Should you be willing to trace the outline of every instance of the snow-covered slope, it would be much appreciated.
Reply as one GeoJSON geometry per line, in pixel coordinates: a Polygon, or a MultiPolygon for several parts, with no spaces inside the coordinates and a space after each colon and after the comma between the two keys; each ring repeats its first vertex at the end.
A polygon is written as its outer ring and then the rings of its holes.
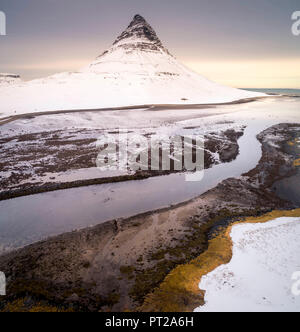
{"type": "Polygon", "coordinates": [[[155,32],[142,16],[136,15],[128,27],[117,39],[110,49],[106,51],[88,66],[78,72],[57,74],[46,78],[32,81],[13,88],[0,89],[0,102],[3,110],[6,114],[53,110],[72,109],[86,109],[135,105],[154,104],[191,104],[227,102],[240,99],[254,97],[262,94],[239,90],[214,83],[188,69],[174,58],[161,43],[155,32]]]}
{"type": "Polygon", "coordinates": [[[194,311],[234,311],[258,311],[266,312],[271,311],[279,312],[300,311],[300,297],[293,293],[293,289],[297,284],[292,279],[293,274],[300,269],[299,259],[300,253],[300,218],[280,218],[263,224],[242,224],[234,226],[231,233],[233,244],[233,257],[230,263],[219,267],[202,278],[200,288],[206,291],[205,298],[206,303],[203,307],[199,307],[194,311]]]}
{"type": "Polygon", "coordinates": [[[21,82],[21,79],[19,75],[4,73],[0,73],[0,87],[2,87],[19,83],[21,82]]]}

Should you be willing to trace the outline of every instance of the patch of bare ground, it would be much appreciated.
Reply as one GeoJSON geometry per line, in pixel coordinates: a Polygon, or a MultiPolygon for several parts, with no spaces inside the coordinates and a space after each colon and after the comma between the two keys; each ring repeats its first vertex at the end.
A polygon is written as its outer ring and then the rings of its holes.
{"type": "MultiPolygon", "coordinates": [[[[0,137],[1,156],[0,167],[0,200],[7,199],[44,192],[91,185],[143,179],[155,176],[159,176],[177,172],[174,168],[174,161],[170,159],[170,171],[160,170],[155,171],[151,170],[151,154],[149,150],[149,170],[137,171],[127,175],[100,177],[100,170],[98,178],[80,178],[73,181],[64,180],[64,175],[84,169],[88,175],[88,170],[96,167],[96,159],[102,147],[96,144],[98,138],[104,135],[103,130],[91,129],[76,129],[67,131],[58,131],[35,133],[9,137],[0,137]]],[[[244,127],[239,130],[228,130],[218,133],[209,133],[205,136],[204,167],[208,168],[219,162],[229,162],[236,158],[239,152],[238,139],[243,135],[244,127]],[[219,160],[215,159],[215,154],[219,154],[219,160]]],[[[144,135],[149,139],[153,133],[149,133],[144,135]]],[[[113,135],[119,135],[118,131],[109,133],[113,135]]]]}

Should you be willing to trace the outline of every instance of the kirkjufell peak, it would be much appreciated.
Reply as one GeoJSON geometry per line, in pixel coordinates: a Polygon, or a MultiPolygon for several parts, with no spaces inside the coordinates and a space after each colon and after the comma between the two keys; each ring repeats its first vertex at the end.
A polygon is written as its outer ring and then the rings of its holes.
{"type": "Polygon", "coordinates": [[[131,27],[137,25],[143,25],[147,26],[149,25],[145,18],[142,16],[138,14],[136,14],[133,18],[131,22],[128,27],[131,27]]]}
{"type": "Polygon", "coordinates": [[[168,52],[149,23],[140,15],[135,15],[133,19],[108,50],[97,57],[95,61],[79,71],[71,73],[61,73],[42,79],[20,84],[10,88],[0,88],[0,95],[1,107],[7,113],[21,112],[25,113],[39,111],[83,109],[96,109],[110,107],[162,104],[204,104],[230,102],[236,100],[260,96],[261,94],[237,89],[221,85],[211,81],[187,68],[168,52]],[[23,97],[35,95],[34,99],[23,97]]]}
{"type": "MultiPolygon", "coordinates": [[[[158,37],[155,31],[151,26],[141,15],[136,14],[133,19],[128,26],[117,38],[113,44],[112,48],[122,47],[124,49],[128,52],[133,51],[137,48],[142,51],[159,52],[163,51],[168,53],[168,50],[164,47],[162,43],[158,37]]],[[[103,53],[105,54],[111,50],[109,50],[103,53]]]]}

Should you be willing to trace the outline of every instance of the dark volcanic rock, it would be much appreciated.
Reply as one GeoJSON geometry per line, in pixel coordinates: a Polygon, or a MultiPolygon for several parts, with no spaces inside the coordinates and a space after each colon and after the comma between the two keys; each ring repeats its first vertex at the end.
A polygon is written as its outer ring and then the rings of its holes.
{"type": "MultiPolygon", "coordinates": [[[[122,48],[129,52],[136,50],[148,52],[165,52],[169,54],[168,50],[165,48],[154,30],[149,24],[143,17],[139,15],[135,15],[135,16],[125,31],[123,31],[113,44],[113,48],[122,48]]],[[[108,53],[110,51],[105,51],[100,57],[108,53]]]]}

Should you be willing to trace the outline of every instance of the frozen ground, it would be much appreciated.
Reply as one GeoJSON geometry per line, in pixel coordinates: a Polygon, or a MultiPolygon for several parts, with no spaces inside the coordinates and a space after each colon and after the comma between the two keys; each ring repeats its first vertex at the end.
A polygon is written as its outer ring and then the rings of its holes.
{"type": "MultiPolygon", "coordinates": [[[[100,151],[99,147],[104,146],[108,139],[126,139],[125,135],[119,135],[119,131],[129,133],[131,142],[136,141],[140,136],[160,140],[170,137],[189,135],[196,135],[207,142],[205,149],[205,163],[206,167],[226,161],[226,148],[237,147],[235,138],[223,134],[228,131],[243,132],[243,125],[230,121],[222,121],[208,120],[215,115],[227,113],[227,109],[213,109],[161,110],[144,109],[121,111],[88,112],[72,114],[47,115],[26,119],[20,119],[1,126],[0,138],[1,150],[0,173],[0,191],[11,189],[16,189],[48,183],[52,183],[101,178],[130,174],[123,169],[116,172],[109,172],[97,169],[96,164],[97,155],[100,151]]],[[[232,156],[228,161],[235,157],[237,152],[233,151],[232,156]]]]}
{"type": "Polygon", "coordinates": [[[203,108],[171,109],[161,109],[153,108],[130,110],[121,110],[48,115],[19,119],[1,126],[0,137],[1,148],[0,175],[0,187],[2,191],[11,188],[17,189],[25,185],[37,184],[41,185],[47,182],[63,182],[72,180],[81,180],[106,177],[112,175],[95,170],[98,152],[97,145],[105,135],[116,133],[120,130],[125,130],[136,135],[148,136],[153,135],[159,137],[191,134],[203,137],[211,143],[206,144],[206,165],[219,164],[220,158],[219,152],[222,148],[221,140],[226,144],[226,139],[219,133],[229,130],[239,131],[244,127],[248,127],[254,137],[261,131],[277,123],[300,122],[299,99],[295,98],[275,98],[242,104],[203,108]]]}
{"type": "Polygon", "coordinates": [[[297,282],[292,280],[292,276],[296,271],[300,271],[300,241],[300,218],[280,218],[264,224],[242,224],[234,226],[231,233],[233,244],[233,258],[229,264],[221,266],[201,279],[200,288],[206,291],[205,299],[206,303],[203,307],[197,308],[196,311],[261,311],[265,312],[274,311],[278,312],[289,311],[300,312],[300,296],[293,295],[292,288],[297,282]]]}
{"type": "MultiPolygon", "coordinates": [[[[204,87],[202,82],[193,82],[193,77],[185,77],[178,82],[179,78],[173,78],[162,79],[159,77],[155,77],[150,80],[137,79],[133,76],[127,75],[120,79],[108,77],[95,73],[63,73],[44,79],[26,82],[12,86],[5,86],[0,88],[1,117],[12,116],[12,115],[45,111],[91,109],[140,105],[165,104],[205,104],[230,102],[242,99],[258,97],[263,95],[259,93],[248,92],[231,88],[224,87],[220,87],[209,81],[209,88],[204,87]]],[[[197,77],[197,73],[192,75],[197,77]]]]}

